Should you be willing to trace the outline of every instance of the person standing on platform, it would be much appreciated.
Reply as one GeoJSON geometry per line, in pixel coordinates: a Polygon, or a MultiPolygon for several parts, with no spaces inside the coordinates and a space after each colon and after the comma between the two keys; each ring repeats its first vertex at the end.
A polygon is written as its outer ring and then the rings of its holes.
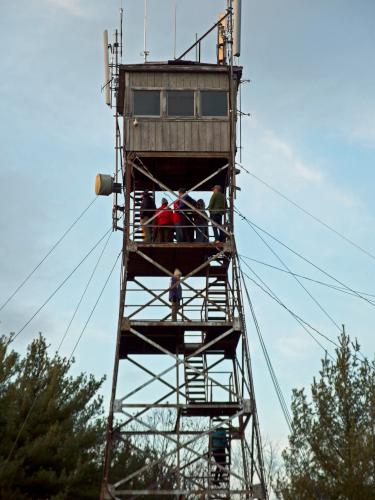
{"type": "Polygon", "coordinates": [[[176,234],[176,240],[178,243],[184,241],[183,227],[183,222],[184,218],[181,212],[178,207],[179,207],[180,200],[178,198],[173,204],[173,212],[172,217],[175,230],[176,234]]]}
{"type": "Polygon", "coordinates": [[[156,221],[156,233],[154,236],[154,240],[158,242],[163,243],[172,241],[172,228],[173,224],[172,213],[168,206],[168,201],[163,197],[161,201],[161,206],[157,209],[155,221],[156,221]]]}
{"type": "Polygon", "coordinates": [[[223,225],[223,216],[225,212],[226,206],[226,202],[224,194],[222,193],[222,189],[220,185],[215,185],[213,188],[213,193],[210,200],[208,208],[210,212],[210,217],[213,223],[212,225],[214,234],[215,242],[224,242],[226,238],[225,234],[216,224],[223,225]]]}
{"type": "Polygon", "coordinates": [[[180,283],[180,279],[182,274],[180,270],[176,268],[173,276],[171,280],[169,291],[169,299],[172,304],[171,306],[172,310],[171,317],[172,321],[177,321],[177,315],[181,300],[182,300],[182,288],[180,283]]]}
{"type": "Polygon", "coordinates": [[[154,199],[148,191],[144,191],[142,195],[142,199],[140,209],[140,215],[141,223],[144,233],[144,243],[152,243],[152,234],[153,236],[152,226],[153,220],[151,224],[148,223],[148,220],[153,217],[155,213],[156,207],[154,199]]]}
{"type": "Polygon", "coordinates": [[[193,242],[194,234],[193,209],[187,205],[186,205],[185,201],[191,205],[195,207],[196,203],[186,192],[186,188],[180,188],[178,192],[179,194],[180,200],[178,208],[182,211],[183,219],[183,242],[193,242]]]}
{"type": "Polygon", "coordinates": [[[199,199],[197,202],[196,207],[200,212],[195,214],[194,221],[196,227],[195,230],[196,234],[195,241],[198,242],[208,242],[208,221],[206,218],[207,216],[205,210],[205,204],[203,199],[199,199]]]}

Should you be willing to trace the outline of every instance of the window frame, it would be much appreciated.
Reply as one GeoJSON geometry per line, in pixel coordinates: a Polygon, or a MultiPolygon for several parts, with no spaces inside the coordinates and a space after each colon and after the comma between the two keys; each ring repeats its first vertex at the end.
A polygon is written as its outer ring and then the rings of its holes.
{"type": "Polygon", "coordinates": [[[161,118],[163,115],[163,89],[161,88],[156,88],[145,87],[141,88],[132,88],[132,102],[131,100],[132,108],[132,116],[138,118],[142,119],[143,118],[161,118]],[[159,114],[136,114],[135,111],[135,96],[136,92],[148,92],[150,91],[155,92],[159,92],[159,114]]]}
{"type": "Polygon", "coordinates": [[[174,119],[178,118],[185,119],[197,119],[199,116],[197,112],[197,89],[180,89],[182,88],[176,89],[168,88],[164,89],[165,103],[165,117],[169,119],[174,119]],[[168,94],[171,92],[188,92],[192,93],[193,97],[193,114],[185,115],[178,114],[170,115],[168,108],[168,94]]]}
{"type": "Polygon", "coordinates": [[[140,120],[148,119],[185,120],[193,121],[198,120],[228,121],[230,115],[229,102],[229,89],[197,88],[177,88],[155,87],[135,86],[130,89],[131,96],[130,109],[130,116],[140,120]],[[140,92],[152,91],[159,92],[160,101],[159,114],[157,115],[143,115],[135,114],[134,109],[134,98],[135,92],[140,92]],[[177,92],[193,92],[193,115],[168,115],[168,91],[177,92]],[[226,94],[227,100],[227,111],[226,115],[202,115],[202,92],[222,92],[226,94]]]}
{"type": "Polygon", "coordinates": [[[229,118],[229,92],[228,90],[218,89],[199,89],[199,118],[204,119],[219,119],[224,120],[229,118]],[[206,93],[211,93],[214,92],[218,92],[225,93],[226,97],[226,114],[220,115],[214,115],[210,114],[204,115],[203,112],[203,108],[202,104],[203,94],[206,93]]]}

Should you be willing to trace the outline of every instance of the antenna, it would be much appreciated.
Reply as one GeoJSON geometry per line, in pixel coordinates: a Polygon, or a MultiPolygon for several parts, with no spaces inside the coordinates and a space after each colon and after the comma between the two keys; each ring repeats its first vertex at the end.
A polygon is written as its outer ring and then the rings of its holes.
{"type": "Polygon", "coordinates": [[[111,83],[110,75],[109,60],[108,51],[109,47],[108,42],[108,32],[106,29],[103,33],[103,38],[104,60],[104,83],[103,87],[105,100],[105,102],[109,107],[111,104],[111,96],[110,81],[111,83]]]}
{"type": "Polygon", "coordinates": [[[148,0],[145,0],[144,3],[144,49],[143,53],[144,59],[145,64],[147,62],[147,58],[150,52],[148,51],[147,50],[147,37],[148,19],[147,15],[148,9],[148,0]]]}
{"type": "Polygon", "coordinates": [[[123,48],[123,9],[121,6],[120,11],[120,59],[122,62],[123,48]]]}
{"type": "Polygon", "coordinates": [[[233,56],[239,57],[241,50],[241,12],[242,4],[241,0],[232,0],[233,10],[233,56]]]}
{"type": "Polygon", "coordinates": [[[174,55],[174,59],[176,59],[176,46],[177,28],[177,7],[176,0],[174,0],[174,55]]]}
{"type": "Polygon", "coordinates": [[[227,22],[227,18],[224,18],[225,14],[220,12],[219,19],[219,23],[217,26],[217,63],[222,65],[226,63],[226,58],[227,40],[226,36],[227,22]]]}

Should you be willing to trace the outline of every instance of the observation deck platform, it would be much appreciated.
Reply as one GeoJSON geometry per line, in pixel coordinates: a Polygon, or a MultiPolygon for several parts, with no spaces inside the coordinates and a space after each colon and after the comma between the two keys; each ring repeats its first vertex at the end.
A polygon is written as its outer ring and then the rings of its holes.
{"type": "Polygon", "coordinates": [[[153,243],[131,242],[127,267],[128,279],[131,280],[135,277],[164,277],[168,276],[166,270],[173,273],[176,268],[180,269],[183,277],[191,273],[193,277],[220,276],[225,276],[229,265],[232,252],[231,244],[227,243],[196,243],[198,242],[189,243],[185,242],[181,243],[153,243]],[[212,259],[216,255],[220,262],[219,264],[217,259],[212,259]],[[210,258],[212,262],[207,262],[210,258]]]}
{"type": "Polygon", "coordinates": [[[125,359],[128,355],[165,354],[158,346],[169,351],[173,354],[180,353],[178,354],[190,355],[194,353],[199,349],[206,354],[221,354],[228,358],[232,359],[235,355],[236,348],[241,334],[240,325],[238,320],[230,322],[225,321],[180,321],[176,322],[168,321],[150,321],[130,320],[124,317],[122,321],[121,329],[120,350],[120,359],[125,359]],[[186,342],[185,334],[202,332],[202,342],[198,343],[186,342]]]}
{"type": "Polygon", "coordinates": [[[196,403],[190,403],[183,406],[182,411],[182,415],[186,416],[195,417],[210,417],[214,418],[221,417],[230,417],[234,415],[242,410],[242,405],[237,402],[218,402],[196,403]]]}

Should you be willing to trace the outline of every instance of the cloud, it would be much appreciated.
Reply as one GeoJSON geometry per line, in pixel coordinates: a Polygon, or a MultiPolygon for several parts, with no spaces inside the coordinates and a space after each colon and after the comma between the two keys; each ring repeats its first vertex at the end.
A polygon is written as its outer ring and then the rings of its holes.
{"type": "MultiPolygon", "coordinates": [[[[322,215],[327,220],[327,214],[341,219],[342,214],[340,209],[349,209],[361,213],[362,217],[366,209],[363,202],[348,189],[334,182],[329,175],[325,159],[320,157],[311,157],[311,154],[297,148],[272,130],[261,125],[257,120],[253,120],[249,129],[245,129],[244,138],[246,135],[246,147],[242,164],[268,183],[318,216],[322,215]],[[250,160],[245,159],[250,151],[250,160]]],[[[262,206],[263,188],[260,192],[261,199],[259,200],[262,206]]],[[[240,180],[246,182],[244,178],[240,180]]]]}
{"type": "Polygon", "coordinates": [[[310,166],[302,161],[291,147],[285,142],[275,135],[272,131],[269,130],[264,132],[263,142],[267,145],[266,146],[272,149],[274,153],[278,154],[285,160],[289,162],[289,168],[291,168],[294,174],[302,180],[310,182],[321,182],[324,178],[323,174],[316,166],[310,166]]]}
{"type": "Polygon", "coordinates": [[[79,0],[45,0],[50,6],[58,8],[66,11],[73,15],[78,16],[79,16],[83,15],[83,11],[79,0]]]}

